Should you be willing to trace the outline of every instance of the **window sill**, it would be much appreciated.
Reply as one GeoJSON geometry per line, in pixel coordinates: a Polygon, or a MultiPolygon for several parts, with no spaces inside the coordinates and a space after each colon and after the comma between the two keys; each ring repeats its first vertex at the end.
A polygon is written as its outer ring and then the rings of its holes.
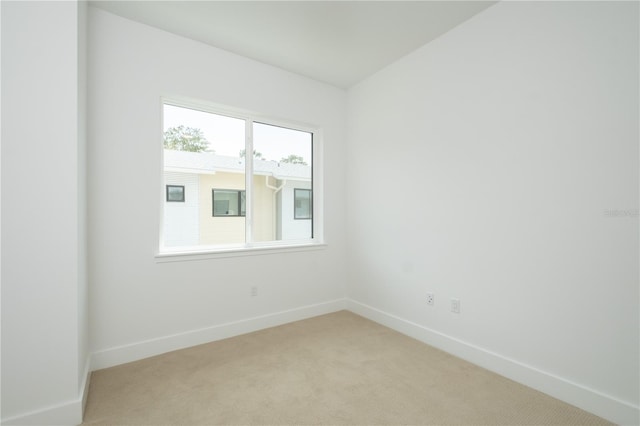
{"type": "Polygon", "coordinates": [[[318,250],[326,249],[327,244],[323,243],[308,242],[302,243],[291,243],[274,245],[256,246],[249,247],[245,246],[222,248],[201,248],[201,247],[179,251],[169,251],[158,253],[155,257],[156,263],[191,261],[236,257],[277,254],[285,253],[318,250]]]}

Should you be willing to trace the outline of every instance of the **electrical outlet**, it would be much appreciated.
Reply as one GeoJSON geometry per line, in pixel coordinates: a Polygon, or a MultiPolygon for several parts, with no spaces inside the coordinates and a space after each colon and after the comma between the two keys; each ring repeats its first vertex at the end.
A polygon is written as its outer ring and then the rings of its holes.
{"type": "Polygon", "coordinates": [[[251,289],[251,297],[256,297],[258,294],[258,290],[256,286],[252,286],[251,289]]]}
{"type": "Polygon", "coordinates": [[[460,300],[456,298],[452,298],[451,301],[451,312],[460,314],[460,300]]]}
{"type": "Polygon", "coordinates": [[[426,300],[427,304],[430,305],[434,305],[434,294],[432,293],[427,293],[426,300]]]}

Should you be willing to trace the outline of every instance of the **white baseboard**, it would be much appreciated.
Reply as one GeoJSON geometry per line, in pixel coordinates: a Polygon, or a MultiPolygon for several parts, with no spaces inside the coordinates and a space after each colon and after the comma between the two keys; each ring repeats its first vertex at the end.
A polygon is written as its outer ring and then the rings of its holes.
{"type": "Polygon", "coordinates": [[[92,354],[92,370],[97,370],[146,358],[168,352],[240,335],[255,331],[346,309],[346,298],[274,313],[186,332],[162,337],[100,351],[92,354]]]}
{"type": "Polygon", "coordinates": [[[492,352],[420,325],[353,300],[347,300],[347,309],[366,318],[378,323],[482,367],[580,408],[620,425],[638,425],[640,417],[640,407],[617,399],[562,378],[492,352]]]}
{"type": "Polygon", "coordinates": [[[506,357],[353,300],[340,299],[214,326],[109,349],[92,354],[91,363],[87,362],[78,399],[18,416],[2,419],[2,425],[76,425],[82,422],[82,415],[89,388],[91,371],[141,359],[171,351],[214,341],[346,309],[357,314],[506,377],[621,425],[637,425],[640,421],[640,407],[634,405],[506,357]]]}
{"type": "Polygon", "coordinates": [[[40,410],[9,418],[2,420],[2,425],[21,426],[28,425],[32,426],[39,425],[62,426],[75,426],[82,422],[81,400],[75,400],[55,406],[47,407],[40,410]]]}
{"type": "Polygon", "coordinates": [[[66,402],[53,406],[46,407],[41,409],[9,418],[3,419],[0,424],[10,426],[27,426],[43,425],[54,426],[75,426],[80,424],[83,420],[84,405],[85,405],[88,392],[90,376],[90,358],[87,357],[83,374],[81,378],[81,383],[78,397],[74,400],[66,402]]]}

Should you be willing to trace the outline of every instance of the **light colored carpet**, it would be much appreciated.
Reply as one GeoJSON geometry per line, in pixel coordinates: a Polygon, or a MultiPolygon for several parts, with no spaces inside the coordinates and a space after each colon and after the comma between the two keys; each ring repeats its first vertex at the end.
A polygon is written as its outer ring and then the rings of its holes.
{"type": "Polygon", "coordinates": [[[454,357],[347,311],[342,311],[142,360],[94,372],[92,376],[84,423],[88,425],[196,425],[232,424],[259,425],[320,424],[412,424],[595,425],[610,424],[603,419],[454,357]]]}

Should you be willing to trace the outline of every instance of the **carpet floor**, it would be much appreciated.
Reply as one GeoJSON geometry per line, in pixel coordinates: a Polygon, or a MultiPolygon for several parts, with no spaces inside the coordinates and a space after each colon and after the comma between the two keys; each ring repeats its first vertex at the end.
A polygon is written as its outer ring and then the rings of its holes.
{"type": "Polygon", "coordinates": [[[611,423],[582,410],[481,368],[347,311],[343,311],[260,331],[93,372],[83,425],[303,425],[308,424],[341,425],[349,424],[386,425],[409,424],[468,425],[602,425],[611,423]]]}

